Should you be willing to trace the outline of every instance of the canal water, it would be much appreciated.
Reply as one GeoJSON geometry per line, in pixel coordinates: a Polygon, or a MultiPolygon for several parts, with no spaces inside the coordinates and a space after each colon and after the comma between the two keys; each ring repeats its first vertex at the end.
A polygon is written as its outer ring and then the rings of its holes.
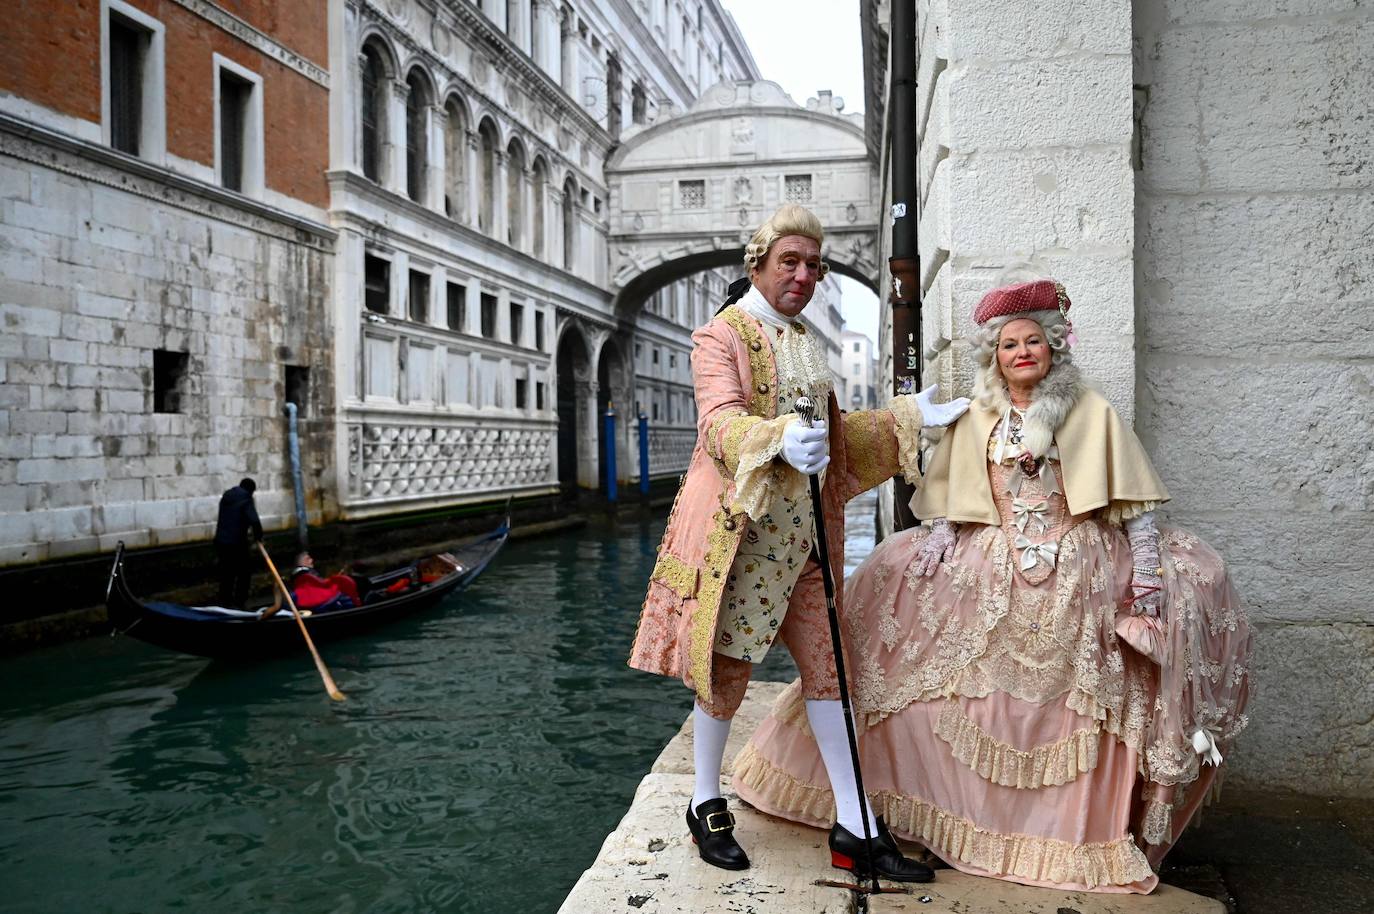
{"type": "MultiPolygon", "coordinates": [[[[9,912],[367,912],[502,912],[552,914],[625,811],[638,782],[691,709],[690,695],[679,683],[631,670],[624,664],[664,522],[599,523],[556,535],[511,543],[473,587],[421,616],[321,649],[347,700],[330,702],[307,655],[244,667],[173,654],[125,637],[92,639],[4,660],[0,673],[0,909],[9,912]]],[[[786,680],[795,674],[784,651],[774,651],[760,677],[786,680]]],[[[135,588],[139,573],[135,559],[128,569],[135,588]]]]}

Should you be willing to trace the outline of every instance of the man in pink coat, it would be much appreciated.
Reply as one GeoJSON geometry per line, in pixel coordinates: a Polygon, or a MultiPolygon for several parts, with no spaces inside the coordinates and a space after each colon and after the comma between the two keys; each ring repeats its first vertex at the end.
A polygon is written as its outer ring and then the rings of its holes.
{"type": "Polygon", "coordinates": [[[777,211],[754,235],[745,252],[751,288],[695,333],[692,366],[698,413],[698,436],[690,467],[675,501],[651,579],[629,663],[634,668],[681,678],[695,692],[694,723],[695,791],[685,817],[703,860],[726,869],[745,869],[750,862],[733,835],[734,821],[720,793],[720,772],[731,719],[742,702],[752,669],[777,639],[783,640],[799,669],[809,723],[820,746],[838,808],[829,841],[834,865],[904,881],[927,881],[932,871],[902,856],[881,821],[858,798],[843,719],[820,568],[814,554],[814,519],[807,476],[822,473],[822,506],[834,580],[843,580],[844,503],[901,471],[912,482],[917,476],[918,435],[922,425],[948,425],[968,407],[967,399],[934,405],[934,386],[918,395],[894,397],[885,409],[841,414],[832,390],[832,378],[822,346],[799,317],[828,268],[821,258],[823,231],[817,216],[802,207],[788,204],[777,211]],[[792,405],[803,395],[827,406],[826,419],[808,428],[798,421],[792,405]],[[862,838],[865,816],[875,840],[870,861],[862,838]]]}

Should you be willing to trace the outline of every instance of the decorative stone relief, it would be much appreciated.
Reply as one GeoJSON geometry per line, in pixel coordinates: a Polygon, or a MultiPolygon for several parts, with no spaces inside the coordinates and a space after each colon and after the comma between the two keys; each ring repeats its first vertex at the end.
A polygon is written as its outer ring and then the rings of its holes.
{"type": "Polygon", "coordinates": [[[442,58],[447,58],[452,49],[452,32],[436,18],[433,23],[431,31],[431,44],[437,54],[442,58]]]}
{"type": "Polygon", "coordinates": [[[741,176],[735,179],[732,187],[736,205],[746,206],[752,203],[752,184],[747,177],[741,176]]]}
{"type": "Polygon", "coordinates": [[[367,423],[349,428],[350,488],[363,499],[434,496],[494,490],[552,482],[556,476],[551,454],[555,431],[551,429],[409,425],[367,423]]]}
{"type": "Polygon", "coordinates": [[[386,9],[389,15],[400,25],[407,25],[411,17],[408,0],[386,0],[386,9]]]}

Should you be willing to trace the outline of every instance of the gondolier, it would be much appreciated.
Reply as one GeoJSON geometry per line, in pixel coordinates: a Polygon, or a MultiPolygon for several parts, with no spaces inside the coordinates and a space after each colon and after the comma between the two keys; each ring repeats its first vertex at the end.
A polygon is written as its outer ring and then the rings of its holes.
{"type": "Polygon", "coordinates": [[[947,425],[967,408],[968,400],[933,405],[934,387],[918,396],[895,397],[886,409],[841,414],[822,346],[800,316],[828,268],[821,258],[823,231],[817,216],[800,206],[787,204],[755,232],[745,252],[750,282],[739,298],[693,335],[692,369],[698,412],[698,436],[691,463],[673,508],[648,589],[630,659],[631,667],[680,678],[697,693],[693,713],[696,786],[685,818],[704,861],[730,870],[748,867],[748,857],[733,836],[734,822],[720,793],[720,771],[731,720],[742,701],[753,667],[781,639],[799,667],[809,723],[822,750],[838,808],[830,839],[835,864],[908,882],[930,879],[931,870],[902,856],[881,822],[849,786],[855,781],[840,705],[835,660],[829,636],[820,567],[813,555],[813,511],[807,477],[822,472],[823,514],[833,577],[843,579],[844,502],[900,472],[914,481],[921,425],[947,425]],[[827,407],[813,429],[798,423],[792,405],[804,395],[827,407]],[[870,859],[861,836],[867,830],[878,836],[870,859]]]}
{"type": "Polygon", "coordinates": [[[252,572],[250,547],[251,543],[262,539],[263,529],[253,501],[257,483],[251,478],[244,478],[237,485],[226,490],[220,499],[213,543],[217,554],[219,583],[218,600],[221,606],[242,609],[247,597],[252,572]]]}

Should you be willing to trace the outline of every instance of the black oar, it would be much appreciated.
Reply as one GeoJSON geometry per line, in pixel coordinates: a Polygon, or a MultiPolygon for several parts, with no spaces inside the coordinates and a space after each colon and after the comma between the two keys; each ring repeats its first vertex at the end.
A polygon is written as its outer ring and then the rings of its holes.
{"type": "MultiPolygon", "coordinates": [[[[835,586],[829,557],[819,474],[809,476],[814,518],[816,550],[821,568],[841,702],[859,802],[860,814],[863,820],[863,834],[872,883],[871,889],[854,886],[859,891],[882,892],[874,862],[873,838],[867,813],[867,801],[861,773],[856,731],[845,670],[842,640],[835,599],[835,586]]],[[[803,396],[797,399],[793,407],[801,422],[810,428],[815,418],[816,404],[811,398],[803,396]]],[[[832,791],[838,791],[838,785],[832,784],[832,791]]]]}

